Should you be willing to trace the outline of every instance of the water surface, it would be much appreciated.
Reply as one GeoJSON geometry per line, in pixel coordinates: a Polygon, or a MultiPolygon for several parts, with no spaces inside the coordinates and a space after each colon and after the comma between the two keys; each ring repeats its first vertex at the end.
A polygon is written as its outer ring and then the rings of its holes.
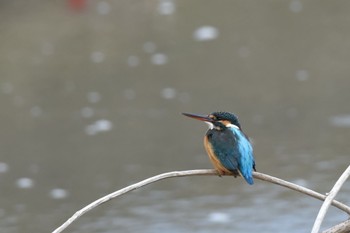
{"type": "MultiPolygon", "coordinates": [[[[350,111],[349,46],[349,2],[324,2],[315,7],[310,3],[295,0],[259,2],[241,1],[170,1],[86,1],[48,2],[4,1],[1,8],[0,87],[1,124],[0,141],[0,231],[12,233],[51,232],[80,208],[102,196],[148,177],[168,171],[207,168],[211,167],[202,145],[202,139],[207,126],[181,116],[180,112],[208,113],[218,110],[232,111],[238,115],[244,130],[253,140],[257,170],[310,188],[322,193],[328,192],[349,163],[350,111]]],[[[239,178],[202,176],[171,179],[153,184],[114,200],[94,210],[74,223],[66,232],[223,232],[309,232],[322,202],[290,190],[260,181],[250,187],[239,178]]],[[[332,207],[322,225],[326,228],[346,219],[346,215],[332,207]]],[[[348,181],[336,198],[350,205],[350,185],[348,181]]]]}

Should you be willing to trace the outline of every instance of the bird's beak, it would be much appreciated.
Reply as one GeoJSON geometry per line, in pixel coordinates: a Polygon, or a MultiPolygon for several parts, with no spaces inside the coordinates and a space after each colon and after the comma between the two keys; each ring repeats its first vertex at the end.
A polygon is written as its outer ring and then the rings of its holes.
{"type": "Polygon", "coordinates": [[[213,120],[209,117],[204,115],[200,115],[188,113],[181,113],[184,115],[188,117],[196,119],[202,121],[209,122],[213,122],[213,120]]]}

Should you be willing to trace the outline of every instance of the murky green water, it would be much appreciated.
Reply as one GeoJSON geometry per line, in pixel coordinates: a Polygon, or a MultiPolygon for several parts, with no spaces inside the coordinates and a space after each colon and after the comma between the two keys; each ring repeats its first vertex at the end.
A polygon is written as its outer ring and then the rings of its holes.
{"type": "MultiPolygon", "coordinates": [[[[79,11],[79,1],[56,2],[28,1],[3,1],[0,11],[0,105],[3,109],[0,113],[0,231],[12,233],[51,232],[80,208],[102,196],[138,181],[163,172],[211,167],[202,145],[202,139],[207,126],[181,116],[181,112],[207,113],[217,110],[233,111],[238,115],[244,130],[253,140],[258,171],[300,184],[322,193],[329,191],[337,179],[350,163],[350,121],[349,88],[350,58],[349,3],[345,1],[313,3],[298,1],[158,1],[88,1],[79,11]]],[[[247,185],[240,179],[201,176],[172,179],[156,183],[107,203],[77,221],[66,232],[233,232],[309,232],[322,202],[259,180],[253,187],[247,185]]],[[[326,228],[346,219],[346,215],[332,207],[323,226],[326,228]]],[[[348,181],[336,198],[350,205],[350,186],[348,181]]]]}

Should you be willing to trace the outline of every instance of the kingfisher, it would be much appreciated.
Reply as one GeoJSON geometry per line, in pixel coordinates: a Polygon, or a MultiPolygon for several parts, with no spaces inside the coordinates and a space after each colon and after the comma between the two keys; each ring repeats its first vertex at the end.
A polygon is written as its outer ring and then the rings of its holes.
{"type": "Polygon", "coordinates": [[[181,113],[184,115],[199,120],[203,121],[209,125],[209,128],[204,138],[204,146],[211,162],[220,176],[226,174],[231,174],[235,177],[239,175],[244,178],[248,184],[253,185],[253,170],[256,171],[253,150],[252,146],[248,138],[243,131],[236,115],[228,112],[214,112],[208,115],[200,115],[189,113],[181,113]]]}

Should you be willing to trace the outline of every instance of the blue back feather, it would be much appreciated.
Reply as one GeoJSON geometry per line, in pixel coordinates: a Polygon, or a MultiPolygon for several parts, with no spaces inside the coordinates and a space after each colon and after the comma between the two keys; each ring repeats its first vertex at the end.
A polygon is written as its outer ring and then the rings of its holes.
{"type": "Polygon", "coordinates": [[[254,184],[253,180],[252,173],[254,162],[253,149],[250,142],[249,141],[242,131],[236,128],[232,127],[229,129],[233,132],[237,139],[237,143],[238,155],[237,157],[238,161],[238,168],[241,173],[246,181],[250,184],[254,184]]]}
{"type": "Polygon", "coordinates": [[[251,145],[248,139],[240,129],[233,127],[227,128],[228,131],[223,131],[209,130],[209,140],[216,156],[224,167],[231,171],[239,171],[248,184],[253,184],[252,169],[253,171],[254,161],[253,150],[251,145]]]}

